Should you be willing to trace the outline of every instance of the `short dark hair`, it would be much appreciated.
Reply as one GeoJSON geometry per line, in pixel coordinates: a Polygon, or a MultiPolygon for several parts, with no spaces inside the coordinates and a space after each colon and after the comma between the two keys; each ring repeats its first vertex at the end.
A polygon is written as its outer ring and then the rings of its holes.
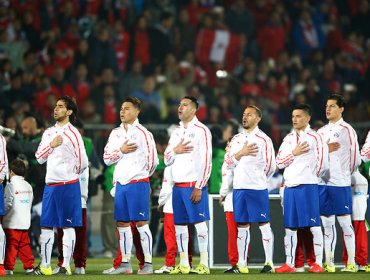
{"type": "Polygon", "coordinates": [[[15,174],[19,176],[23,176],[24,177],[26,173],[26,166],[23,160],[18,159],[14,159],[10,164],[10,170],[14,172],[15,174]]]}
{"type": "Polygon", "coordinates": [[[57,99],[56,102],[61,101],[63,101],[64,102],[67,109],[68,110],[72,110],[72,114],[69,117],[70,122],[73,124],[74,124],[77,118],[78,110],[78,108],[75,99],[69,96],[62,96],[57,99]]]}
{"type": "Polygon", "coordinates": [[[134,107],[140,111],[141,111],[142,107],[142,101],[139,99],[135,97],[127,96],[129,97],[127,97],[123,100],[121,104],[125,103],[126,102],[132,103],[134,107]]]}
{"type": "Polygon", "coordinates": [[[199,104],[196,98],[192,96],[186,96],[181,99],[187,99],[191,100],[194,105],[195,105],[196,109],[200,108],[199,107],[199,104]]]}
{"type": "Polygon", "coordinates": [[[251,108],[255,109],[257,116],[262,119],[262,113],[261,111],[257,106],[253,105],[249,105],[245,107],[247,108],[251,108]]]}
{"type": "Polygon", "coordinates": [[[294,106],[293,111],[296,110],[301,110],[305,112],[310,116],[312,116],[312,113],[311,106],[307,104],[298,104],[294,106]]]}
{"type": "Polygon", "coordinates": [[[330,94],[328,98],[327,97],[327,101],[330,100],[336,100],[336,104],[337,104],[339,108],[344,108],[346,104],[346,103],[344,99],[343,95],[337,94],[330,94]]]}

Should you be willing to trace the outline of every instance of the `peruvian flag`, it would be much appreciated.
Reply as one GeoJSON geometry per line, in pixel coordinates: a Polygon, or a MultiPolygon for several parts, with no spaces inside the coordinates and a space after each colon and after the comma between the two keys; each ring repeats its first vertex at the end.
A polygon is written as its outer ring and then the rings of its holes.
{"type": "Polygon", "coordinates": [[[232,70],[237,63],[241,53],[242,49],[242,42],[240,34],[234,34],[227,30],[223,29],[218,29],[202,28],[199,32],[197,36],[196,43],[196,49],[195,53],[197,61],[201,66],[206,66],[210,63],[224,63],[226,70],[232,70]]]}

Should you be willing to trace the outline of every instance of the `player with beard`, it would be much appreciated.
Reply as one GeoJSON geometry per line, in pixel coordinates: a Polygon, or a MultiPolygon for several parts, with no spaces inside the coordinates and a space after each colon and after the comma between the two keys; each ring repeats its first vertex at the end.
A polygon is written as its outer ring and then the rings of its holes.
{"type": "Polygon", "coordinates": [[[262,118],[262,113],[258,107],[251,105],[247,106],[243,114],[242,123],[244,130],[232,138],[225,160],[227,168],[233,170],[233,200],[234,216],[238,226],[238,238],[237,242],[238,252],[238,259],[237,270],[241,273],[248,273],[247,261],[247,257],[250,239],[250,227],[251,223],[259,223],[259,227],[262,235],[262,241],[265,253],[265,264],[260,273],[269,273],[274,272],[273,261],[273,252],[274,236],[269,223],[270,217],[270,212],[268,190],[268,181],[274,173],[276,168],[274,148],[271,139],[263,132],[259,129],[258,125],[262,118]]]}
{"type": "Polygon", "coordinates": [[[54,233],[53,228],[63,228],[63,244],[64,258],[62,266],[58,274],[71,275],[70,263],[76,241],[75,227],[82,226],[82,216],[81,197],[79,177],[88,166],[88,160],[82,138],[77,128],[71,124],[76,120],[77,106],[74,100],[66,95],[57,99],[54,111],[54,117],[56,124],[45,131],[35,155],[37,160],[41,164],[47,162],[45,185],[42,203],[42,211],[40,223],[42,228],[40,237],[41,253],[42,260],[40,265],[34,269],[34,274],[41,275],[52,275],[52,269],[50,264],[51,260],[51,256],[54,240],[54,233]]]}

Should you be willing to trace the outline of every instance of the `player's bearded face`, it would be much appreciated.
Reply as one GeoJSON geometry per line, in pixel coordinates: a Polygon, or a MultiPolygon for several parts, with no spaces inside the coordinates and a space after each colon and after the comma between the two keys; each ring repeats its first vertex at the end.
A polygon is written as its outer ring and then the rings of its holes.
{"type": "Polygon", "coordinates": [[[54,120],[58,122],[62,122],[63,121],[67,118],[69,117],[68,112],[67,114],[68,111],[63,101],[62,102],[61,100],[57,102],[54,109],[54,120]]]}

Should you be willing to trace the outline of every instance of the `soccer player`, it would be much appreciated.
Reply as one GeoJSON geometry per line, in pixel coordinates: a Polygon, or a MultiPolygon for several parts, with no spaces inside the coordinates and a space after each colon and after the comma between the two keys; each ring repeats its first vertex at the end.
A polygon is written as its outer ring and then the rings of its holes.
{"type": "Polygon", "coordinates": [[[75,227],[82,227],[82,218],[81,195],[79,177],[88,166],[88,160],[82,138],[78,130],[72,124],[76,120],[77,106],[74,100],[68,96],[58,97],[54,110],[54,117],[56,124],[46,130],[43,134],[42,139],[35,155],[37,160],[41,164],[47,162],[47,168],[45,181],[46,183],[43,196],[41,220],[41,234],[40,239],[42,260],[40,265],[34,269],[34,273],[38,275],[52,275],[52,269],[50,265],[52,251],[54,240],[54,233],[53,228],[63,228],[63,246],[64,258],[59,274],[71,275],[70,263],[76,241],[75,227]]]}
{"type": "Polygon", "coordinates": [[[6,271],[4,267],[4,261],[5,255],[6,239],[4,231],[1,224],[2,216],[4,216],[5,212],[4,207],[4,191],[3,182],[5,179],[8,173],[8,163],[6,147],[6,143],[5,139],[1,133],[0,135],[0,276],[4,276],[6,275],[6,271]]]}
{"type": "Polygon", "coordinates": [[[180,120],[180,124],[172,133],[167,147],[164,154],[165,164],[171,167],[174,184],[172,197],[177,246],[180,253],[180,263],[169,274],[210,274],[208,262],[208,229],[206,223],[209,218],[209,214],[208,195],[206,185],[210,175],[211,169],[212,149],[211,134],[209,129],[197,119],[196,114],[199,105],[195,97],[189,96],[185,96],[180,102],[178,109],[178,115],[180,120]],[[195,224],[200,254],[200,264],[194,269],[190,268],[188,257],[188,243],[189,237],[187,224],[195,224]]]}
{"type": "MultiPolygon", "coordinates": [[[[164,239],[166,246],[165,265],[154,271],[155,274],[168,274],[174,269],[176,261],[177,250],[176,235],[174,221],[172,201],[172,196],[173,182],[172,178],[171,167],[166,167],[164,171],[162,185],[158,199],[158,211],[163,214],[164,239]]],[[[189,235],[189,263],[191,267],[192,261],[192,242],[191,235],[189,235]]]]}
{"type": "MultiPolygon", "coordinates": [[[[224,160],[224,162],[221,169],[222,173],[222,179],[220,191],[219,190],[220,196],[219,203],[224,209],[226,219],[228,234],[228,253],[229,261],[231,268],[225,270],[224,273],[239,273],[238,267],[236,265],[238,262],[238,249],[237,244],[238,230],[238,226],[234,219],[233,200],[233,188],[232,184],[233,180],[233,169],[227,169],[227,165],[224,160]]],[[[228,142],[225,149],[228,153],[230,141],[228,142]]]]}
{"type": "Polygon", "coordinates": [[[303,104],[299,104],[292,110],[292,117],[293,131],[285,137],[279,149],[276,161],[279,169],[285,169],[283,174],[285,182],[284,196],[283,201],[285,235],[284,239],[286,259],[286,263],[274,271],[278,273],[287,273],[296,271],[294,266],[297,241],[297,228],[309,227],[313,236],[314,247],[316,262],[308,271],[311,272],[323,272],[322,265],[323,241],[323,237],[320,225],[320,217],[318,185],[319,179],[328,168],[328,156],[327,148],[318,134],[310,128],[309,122],[311,118],[311,109],[309,105],[303,104]]]}
{"type": "Polygon", "coordinates": [[[152,259],[152,235],[148,225],[149,215],[149,207],[150,189],[149,178],[153,173],[158,163],[158,158],[155,144],[152,133],[140,124],[138,118],[143,103],[139,99],[132,97],[128,97],[122,101],[120,112],[120,118],[122,123],[119,127],[112,130],[104,150],[103,158],[106,165],[117,163],[114,172],[113,179],[116,187],[114,203],[114,217],[117,222],[117,226],[120,236],[120,246],[122,254],[122,263],[115,273],[128,274],[132,274],[131,256],[131,252],[133,244],[133,238],[130,226],[130,222],[135,221],[140,235],[145,261],[144,265],[138,274],[153,274],[152,259]]]}
{"type": "Polygon", "coordinates": [[[31,222],[31,212],[33,197],[33,191],[32,187],[24,178],[26,171],[25,163],[21,160],[15,159],[10,163],[10,183],[6,185],[5,194],[5,208],[6,214],[3,219],[4,230],[6,235],[6,252],[4,265],[8,275],[13,275],[13,272],[17,256],[19,257],[27,274],[33,273],[34,267],[34,258],[31,247],[28,232],[31,222]]]}
{"type": "Polygon", "coordinates": [[[362,159],[365,163],[370,161],[370,130],[367,135],[367,137],[365,143],[362,148],[361,151],[361,157],[362,159]]]}
{"type": "Polygon", "coordinates": [[[275,171],[276,167],[274,148],[271,139],[263,132],[259,129],[258,125],[262,118],[262,114],[259,108],[250,104],[244,111],[242,120],[242,124],[244,131],[234,136],[230,143],[229,150],[225,157],[225,161],[229,169],[233,169],[233,204],[235,221],[238,225],[238,238],[237,242],[238,252],[238,268],[241,273],[248,273],[247,256],[250,239],[250,227],[251,223],[259,223],[265,255],[265,264],[260,273],[270,273],[274,271],[273,262],[273,252],[274,236],[269,223],[270,217],[270,212],[268,192],[268,181],[275,171]]]}
{"type": "Polygon", "coordinates": [[[337,239],[335,225],[335,217],[336,215],[344,235],[344,241],[348,254],[348,261],[346,267],[341,271],[348,272],[356,272],[355,257],[355,235],[351,221],[352,203],[351,176],[360,164],[361,160],[356,132],[349,124],[344,121],[342,117],[344,110],[345,104],[343,96],[337,94],[333,94],[328,97],[326,104],[326,116],[329,122],[328,124],[318,130],[319,133],[328,147],[329,153],[329,170],[323,178],[323,182],[319,185],[320,199],[320,211],[324,232],[325,261],[324,268],[326,272],[335,272],[334,257],[334,252],[337,239]]]}
{"type": "MultiPolygon", "coordinates": [[[[358,267],[358,272],[370,272],[370,265],[368,265],[368,239],[366,226],[365,222],[365,218],[367,207],[368,186],[368,182],[366,178],[357,170],[351,175],[352,199],[352,212],[351,216],[352,224],[355,234],[356,251],[355,256],[355,260],[358,267]]],[[[343,259],[344,263],[348,263],[348,256],[346,248],[343,248],[343,259]]]]}

